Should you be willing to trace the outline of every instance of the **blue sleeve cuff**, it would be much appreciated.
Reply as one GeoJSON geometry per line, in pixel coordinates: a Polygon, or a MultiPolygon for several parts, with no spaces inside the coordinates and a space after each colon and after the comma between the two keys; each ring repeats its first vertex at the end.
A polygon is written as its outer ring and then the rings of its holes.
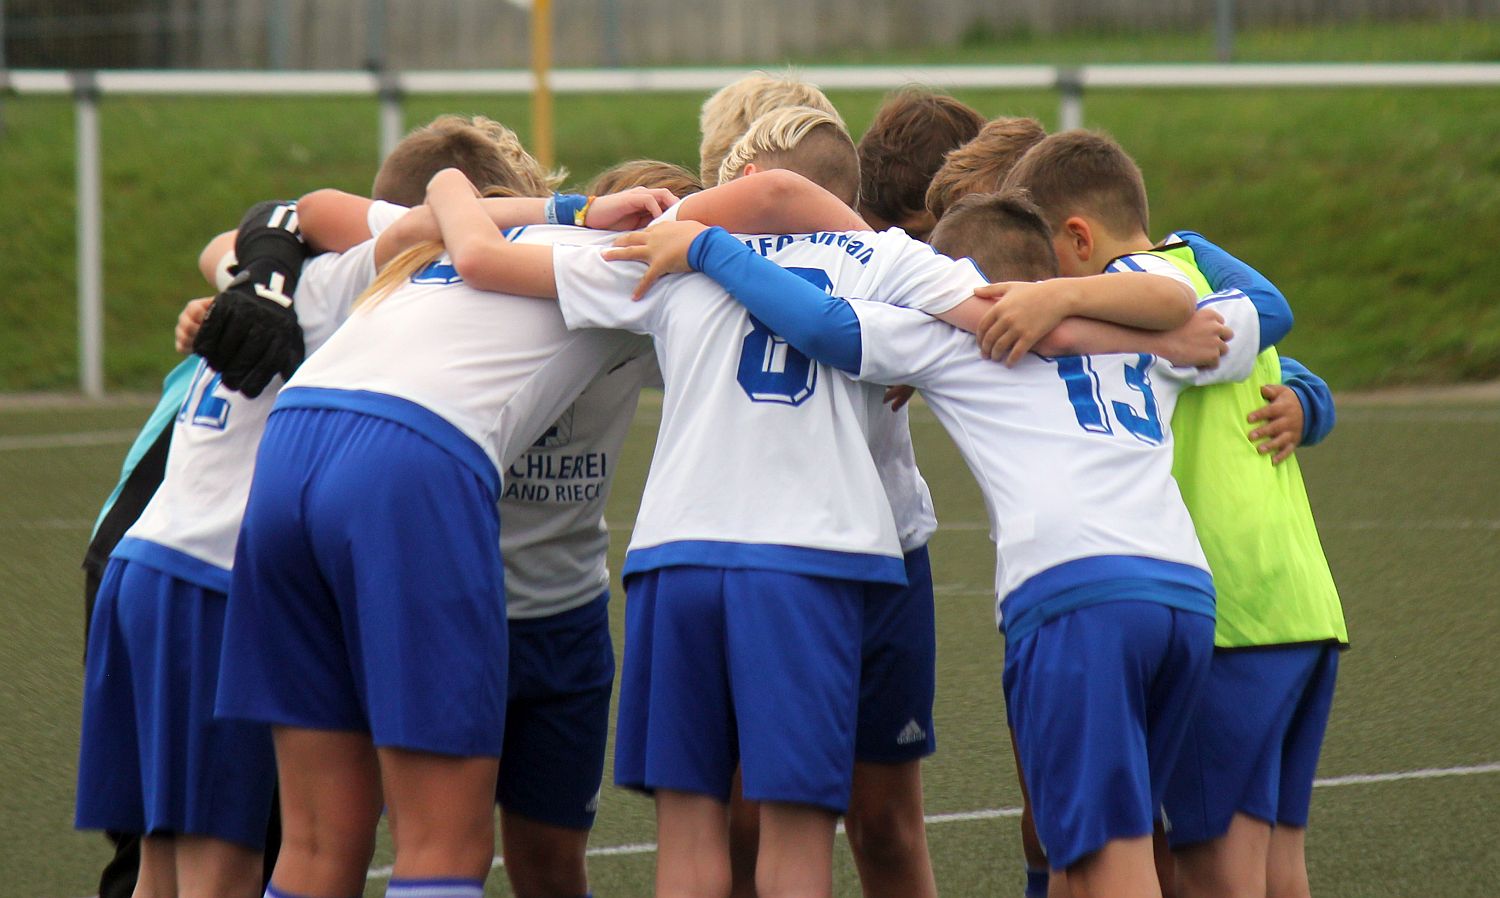
{"type": "Polygon", "coordinates": [[[699,233],[688,250],[688,264],[713,279],[739,301],[757,319],[793,348],[816,361],[857,375],[862,356],[859,320],[848,302],[829,293],[800,276],[755,253],[724,230],[715,226],[699,233]]]}
{"type": "Polygon", "coordinates": [[[1277,343],[1289,333],[1294,323],[1293,315],[1288,302],[1278,288],[1255,269],[1193,231],[1176,231],[1176,235],[1192,249],[1198,268],[1215,292],[1237,289],[1245,293],[1256,307],[1260,321],[1261,337],[1259,347],[1262,351],[1277,343]]]}
{"type": "Polygon", "coordinates": [[[1292,389],[1302,406],[1304,414],[1302,445],[1309,446],[1318,444],[1332,431],[1336,422],[1336,412],[1331,391],[1324,381],[1296,360],[1286,356],[1281,356],[1282,383],[1292,389]]]}

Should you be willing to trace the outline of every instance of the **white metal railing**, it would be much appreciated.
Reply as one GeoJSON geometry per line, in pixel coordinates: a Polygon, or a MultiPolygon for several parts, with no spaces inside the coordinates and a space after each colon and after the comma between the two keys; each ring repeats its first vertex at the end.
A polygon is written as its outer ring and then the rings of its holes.
{"type": "MultiPolygon", "coordinates": [[[[346,71],[285,72],[172,70],[74,72],[0,69],[0,91],[20,95],[73,95],[76,112],[77,243],[80,388],[90,397],[103,395],[102,200],[97,102],[105,95],[246,96],[357,96],[379,98],[379,148],[382,159],[403,132],[402,98],[407,95],[530,94],[537,84],[533,73],[527,70],[374,72],[346,71]]],[[[1064,130],[1083,126],[1083,93],[1094,90],[1148,89],[1500,87],[1500,63],[1436,63],[1430,64],[1188,64],[1078,66],[890,66],[808,67],[798,70],[802,77],[827,89],[889,89],[913,82],[946,88],[1045,89],[1059,92],[1059,124],[1064,130]]],[[[554,70],[547,79],[556,94],[710,92],[745,74],[743,68],[660,68],[648,69],[554,70]]]]}

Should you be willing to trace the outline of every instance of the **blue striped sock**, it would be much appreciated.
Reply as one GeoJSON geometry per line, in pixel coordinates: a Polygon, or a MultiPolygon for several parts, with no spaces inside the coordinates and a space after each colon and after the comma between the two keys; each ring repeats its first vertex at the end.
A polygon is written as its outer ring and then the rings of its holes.
{"type": "Polygon", "coordinates": [[[393,879],[389,881],[386,892],[386,898],[482,898],[484,881],[457,878],[403,879],[393,879]]]}
{"type": "Polygon", "coordinates": [[[264,898],[306,898],[306,896],[301,896],[291,892],[276,888],[273,884],[268,884],[264,892],[264,898]]]}

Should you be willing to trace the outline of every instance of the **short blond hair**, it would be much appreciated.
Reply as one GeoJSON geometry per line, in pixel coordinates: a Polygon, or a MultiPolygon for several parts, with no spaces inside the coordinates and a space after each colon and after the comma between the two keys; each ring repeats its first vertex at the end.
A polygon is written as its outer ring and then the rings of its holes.
{"type": "Polygon", "coordinates": [[[424,201],[427,182],[440,170],[451,167],[458,168],[481,190],[499,188],[515,196],[547,197],[566,175],[563,171],[549,173],[525,150],[515,132],[498,122],[483,116],[443,115],[408,134],[384,161],[375,179],[372,196],[412,207],[424,201]]]}
{"type": "Polygon", "coordinates": [[[724,183],[739,177],[751,162],[761,169],[784,169],[800,174],[832,193],[852,208],[857,207],[860,185],[858,155],[852,138],[838,119],[818,109],[796,106],[778,109],[763,115],[730,149],[720,169],[718,181],[724,183]]]}
{"type": "Polygon", "coordinates": [[[941,220],[949,208],[966,195],[999,191],[1010,171],[1027,151],[1046,137],[1046,131],[1036,119],[1021,117],[999,117],[985,124],[972,140],[949,152],[928,186],[925,201],[926,207],[935,219],[941,220]]]}
{"type": "Polygon", "coordinates": [[[700,180],[707,186],[714,186],[724,159],[730,148],[749,128],[752,123],[766,113],[781,107],[804,106],[823,111],[843,125],[842,119],[832,104],[819,88],[802,80],[789,70],[775,74],[757,71],[735,81],[710,96],[701,107],[699,121],[701,137],[700,148],[700,180]]]}

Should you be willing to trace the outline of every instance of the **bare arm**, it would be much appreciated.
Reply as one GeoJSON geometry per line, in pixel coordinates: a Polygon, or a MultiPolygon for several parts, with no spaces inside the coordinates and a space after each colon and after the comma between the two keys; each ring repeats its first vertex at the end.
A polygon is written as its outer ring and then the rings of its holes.
{"type": "Polygon", "coordinates": [[[297,201],[299,226],[304,240],[314,253],[330,252],[343,252],[369,239],[368,213],[373,200],[334,189],[321,189],[305,195],[297,201]]]}
{"type": "Polygon", "coordinates": [[[428,186],[427,203],[436,218],[443,242],[456,271],[466,284],[476,289],[555,299],[557,295],[551,246],[519,245],[506,240],[481,206],[472,184],[457,169],[446,169],[436,174],[428,186]]]}
{"type": "Polygon", "coordinates": [[[989,285],[976,291],[976,296],[992,298],[997,302],[985,315],[979,329],[981,352],[989,358],[1013,364],[1066,317],[1091,318],[1146,330],[1166,330],[1186,324],[1196,309],[1196,295],[1188,285],[1161,275],[1138,272],[1125,272],[1077,278],[1058,278],[1034,283],[1010,282],[989,285]]]}
{"type": "Polygon", "coordinates": [[[835,231],[870,230],[869,226],[851,209],[836,197],[808,179],[789,170],[773,169],[745,176],[685,198],[677,214],[680,220],[690,220],[721,227],[733,233],[802,233],[818,231],[835,231]]]}
{"type": "Polygon", "coordinates": [[[218,289],[223,289],[218,279],[225,256],[233,252],[237,236],[237,231],[231,230],[222,233],[211,239],[201,252],[198,261],[199,271],[208,283],[218,289]]]}
{"type": "Polygon", "coordinates": [[[1225,325],[1223,317],[1213,310],[1206,308],[1196,311],[1186,324],[1168,331],[1158,331],[1133,328],[1088,318],[1067,318],[1032,347],[1035,352],[1048,356],[1141,352],[1160,356],[1175,365],[1208,368],[1216,367],[1220,357],[1227,352],[1227,343],[1234,333],[1225,325]]]}

